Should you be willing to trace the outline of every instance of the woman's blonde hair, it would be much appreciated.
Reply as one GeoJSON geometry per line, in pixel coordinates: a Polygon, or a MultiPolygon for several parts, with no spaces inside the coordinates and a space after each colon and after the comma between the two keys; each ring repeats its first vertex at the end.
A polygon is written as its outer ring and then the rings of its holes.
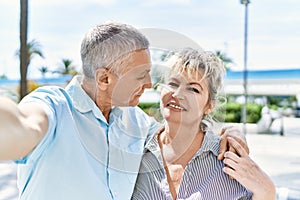
{"type": "MultiPolygon", "coordinates": [[[[190,77],[194,77],[198,78],[202,80],[205,79],[208,81],[209,101],[214,101],[215,108],[220,106],[219,103],[222,102],[226,102],[225,97],[221,96],[221,92],[223,88],[223,80],[226,72],[223,61],[217,56],[213,52],[201,50],[198,50],[190,48],[186,48],[179,52],[175,54],[168,59],[167,65],[170,69],[166,76],[169,77],[171,73],[183,73],[187,74],[188,78],[190,77]],[[200,75],[202,77],[196,77],[200,75]],[[222,101],[218,100],[222,99],[222,101]]],[[[207,114],[202,121],[207,127],[207,121],[213,124],[213,117],[207,114]]]]}

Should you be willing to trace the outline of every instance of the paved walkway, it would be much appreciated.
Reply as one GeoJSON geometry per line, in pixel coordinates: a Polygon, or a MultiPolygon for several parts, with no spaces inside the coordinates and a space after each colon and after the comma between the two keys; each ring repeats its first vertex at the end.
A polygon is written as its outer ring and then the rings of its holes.
{"type": "MultiPolygon", "coordinates": [[[[246,136],[250,150],[250,155],[259,165],[272,179],[276,185],[278,193],[278,200],[283,200],[287,199],[300,200],[300,118],[289,118],[285,117],[282,122],[281,119],[276,119],[271,126],[271,130],[272,134],[257,134],[257,124],[247,124],[246,127],[247,132],[246,136]],[[280,131],[283,124],[283,136],[280,135],[280,131]]],[[[240,123],[239,126],[243,127],[240,123]]]]}
{"type": "MultiPolygon", "coordinates": [[[[247,139],[250,149],[250,155],[272,179],[275,183],[278,189],[278,200],[288,200],[286,199],[300,200],[300,118],[284,118],[284,136],[280,136],[279,134],[256,134],[257,129],[256,125],[251,124],[247,126],[247,139]]],[[[0,200],[16,200],[18,195],[16,187],[16,165],[12,163],[0,163],[0,200]]],[[[271,126],[273,132],[279,132],[281,123],[279,119],[271,126]]]]}
{"type": "Polygon", "coordinates": [[[16,179],[16,172],[17,168],[16,164],[9,162],[0,162],[0,200],[16,200],[18,196],[18,193],[16,179]]]}
{"type": "Polygon", "coordinates": [[[289,188],[290,192],[297,192],[297,199],[300,199],[300,132],[298,136],[291,136],[269,135],[256,135],[258,134],[247,135],[247,138],[250,149],[250,155],[265,171],[269,175],[275,183],[277,187],[282,189],[289,188]]]}

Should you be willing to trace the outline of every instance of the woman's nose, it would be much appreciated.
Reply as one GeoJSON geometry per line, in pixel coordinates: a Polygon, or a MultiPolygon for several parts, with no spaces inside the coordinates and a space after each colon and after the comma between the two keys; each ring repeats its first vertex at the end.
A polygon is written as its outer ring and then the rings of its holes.
{"type": "Polygon", "coordinates": [[[181,87],[177,87],[179,88],[174,89],[173,88],[171,92],[173,93],[172,96],[172,97],[180,99],[185,99],[183,97],[185,96],[183,95],[181,87]]]}

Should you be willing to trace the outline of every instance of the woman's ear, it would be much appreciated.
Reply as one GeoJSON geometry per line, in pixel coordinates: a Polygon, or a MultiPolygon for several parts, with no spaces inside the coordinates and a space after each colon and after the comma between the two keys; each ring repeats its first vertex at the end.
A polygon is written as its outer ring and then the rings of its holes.
{"type": "Polygon", "coordinates": [[[206,111],[203,113],[206,115],[212,112],[212,111],[215,107],[215,100],[210,100],[212,101],[208,102],[206,111]]]}
{"type": "Polygon", "coordinates": [[[109,71],[105,68],[98,68],[96,71],[95,76],[96,82],[98,87],[102,90],[106,90],[109,84],[109,71]]]}

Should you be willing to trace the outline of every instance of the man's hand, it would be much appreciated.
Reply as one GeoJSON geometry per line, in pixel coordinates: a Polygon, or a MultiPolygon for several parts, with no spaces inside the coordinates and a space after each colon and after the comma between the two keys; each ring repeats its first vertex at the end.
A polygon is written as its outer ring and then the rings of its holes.
{"type": "Polygon", "coordinates": [[[237,153],[233,153],[229,151],[225,153],[224,158],[225,156],[224,162],[225,166],[223,169],[224,172],[237,181],[253,193],[252,199],[254,200],[258,199],[269,200],[276,200],[276,191],[274,183],[268,175],[250,158],[248,154],[245,150],[234,138],[228,137],[227,139],[230,146],[235,149],[237,153]]]}
{"type": "Polygon", "coordinates": [[[246,140],[245,136],[239,128],[235,126],[226,126],[228,127],[224,127],[219,135],[221,140],[220,145],[218,160],[220,160],[224,159],[224,155],[226,151],[230,151],[236,154],[238,154],[238,153],[235,148],[230,144],[233,144],[228,142],[228,137],[230,137],[236,140],[246,152],[248,155],[249,153],[249,149],[246,140]]]}

